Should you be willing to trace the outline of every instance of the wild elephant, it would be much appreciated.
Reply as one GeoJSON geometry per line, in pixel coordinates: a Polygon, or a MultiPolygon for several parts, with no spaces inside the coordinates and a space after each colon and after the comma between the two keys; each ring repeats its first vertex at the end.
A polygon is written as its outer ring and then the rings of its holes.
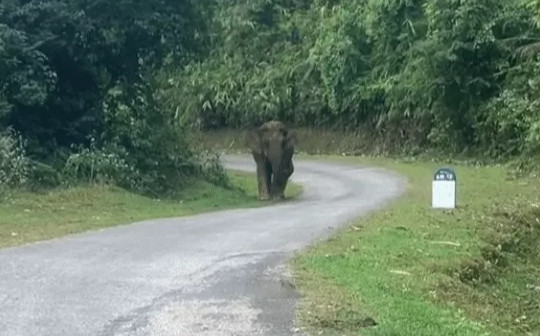
{"type": "Polygon", "coordinates": [[[258,190],[259,200],[276,200],[284,198],[284,193],[288,180],[294,171],[292,159],[297,141],[295,133],[287,128],[281,121],[268,121],[258,128],[247,132],[246,137],[246,145],[250,148],[257,166],[257,170],[258,190]]]}

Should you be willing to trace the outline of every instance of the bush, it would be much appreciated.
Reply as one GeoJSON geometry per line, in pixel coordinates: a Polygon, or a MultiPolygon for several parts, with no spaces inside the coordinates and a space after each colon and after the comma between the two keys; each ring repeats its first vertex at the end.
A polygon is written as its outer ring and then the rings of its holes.
{"type": "Polygon", "coordinates": [[[51,188],[60,186],[62,182],[62,176],[60,172],[52,166],[48,164],[41,162],[33,162],[30,172],[29,177],[29,184],[32,190],[36,190],[46,188],[51,188]]]}
{"type": "Polygon", "coordinates": [[[132,167],[119,155],[110,151],[98,149],[93,145],[89,148],[81,148],[67,159],[63,172],[65,178],[68,183],[77,183],[81,182],[93,184],[113,184],[130,189],[136,188],[138,184],[139,175],[137,171],[132,167]]]}
{"type": "Polygon", "coordinates": [[[214,185],[228,188],[232,187],[231,182],[225,170],[220,161],[219,154],[208,151],[203,151],[199,156],[200,167],[202,176],[208,181],[214,185]]]}
{"type": "Polygon", "coordinates": [[[507,158],[524,153],[529,144],[534,146],[534,134],[531,133],[535,115],[540,107],[539,103],[535,101],[530,101],[525,97],[519,95],[514,91],[505,91],[501,95],[487,104],[482,111],[486,118],[479,125],[479,139],[482,146],[488,150],[488,154],[493,157],[507,158]]]}
{"type": "Polygon", "coordinates": [[[476,122],[478,146],[487,149],[490,156],[500,158],[508,158],[523,155],[537,154],[540,147],[540,135],[539,131],[540,119],[538,112],[540,108],[540,86],[539,71],[540,60],[525,62],[511,70],[505,82],[506,88],[496,97],[487,102],[478,112],[476,122]]]}
{"type": "Polygon", "coordinates": [[[177,190],[181,187],[186,177],[197,175],[197,165],[186,136],[186,130],[180,126],[171,110],[165,107],[157,95],[156,85],[152,82],[148,82],[130,86],[119,85],[109,92],[103,108],[104,122],[108,125],[102,135],[101,142],[121,155],[127,164],[135,170],[138,177],[136,189],[141,192],[158,195],[177,190]]]}
{"type": "Polygon", "coordinates": [[[27,182],[29,171],[29,162],[24,149],[22,138],[13,131],[10,130],[6,132],[0,133],[0,195],[5,195],[9,189],[21,187],[27,182]]]}

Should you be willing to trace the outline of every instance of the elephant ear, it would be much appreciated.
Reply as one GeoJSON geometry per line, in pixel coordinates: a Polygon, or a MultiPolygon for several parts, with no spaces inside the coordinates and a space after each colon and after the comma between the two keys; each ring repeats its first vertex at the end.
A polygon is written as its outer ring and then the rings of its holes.
{"type": "Polygon", "coordinates": [[[287,131],[285,142],[284,144],[285,148],[292,149],[296,146],[297,142],[297,139],[296,132],[295,132],[291,130],[287,131]]]}
{"type": "Polygon", "coordinates": [[[261,154],[262,150],[260,134],[257,130],[251,130],[247,132],[246,132],[244,137],[245,143],[249,149],[250,148],[254,153],[261,154]]]}

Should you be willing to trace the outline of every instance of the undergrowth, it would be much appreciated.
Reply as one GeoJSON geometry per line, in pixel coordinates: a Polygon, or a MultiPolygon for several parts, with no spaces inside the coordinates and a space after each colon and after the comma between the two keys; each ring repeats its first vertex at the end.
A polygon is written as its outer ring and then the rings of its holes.
{"type": "Polygon", "coordinates": [[[503,334],[536,335],[540,332],[540,243],[540,204],[521,199],[517,199],[500,209],[495,208],[492,215],[485,218],[480,234],[483,244],[480,255],[463,262],[450,272],[452,280],[441,282],[438,286],[445,301],[456,297],[464,308],[465,306],[471,316],[484,319],[495,325],[503,334]],[[475,305],[467,304],[476,301],[475,305]]]}

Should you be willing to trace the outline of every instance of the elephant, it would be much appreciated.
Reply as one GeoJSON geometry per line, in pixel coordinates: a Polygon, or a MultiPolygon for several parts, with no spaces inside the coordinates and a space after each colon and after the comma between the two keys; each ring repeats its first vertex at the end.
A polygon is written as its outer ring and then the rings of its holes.
{"type": "Polygon", "coordinates": [[[297,139],[295,132],[289,129],[280,121],[273,120],[265,123],[258,128],[247,132],[245,139],[246,145],[250,149],[256,164],[257,170],[258,192],[258,199],[261,201],[274,200],[280,200],[284,198],[284,193],[288,180],[294,171],[292,159],[297,139]]]}

